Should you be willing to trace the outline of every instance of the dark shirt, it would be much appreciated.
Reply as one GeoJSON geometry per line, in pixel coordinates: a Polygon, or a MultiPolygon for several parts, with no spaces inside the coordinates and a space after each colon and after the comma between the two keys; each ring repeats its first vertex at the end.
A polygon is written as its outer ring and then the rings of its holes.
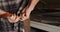
{"type": "MultiPolygon", "coordinates": [[[[16,14],[20,14],[18,12],[22,11],[24,8],[25,7],[28,5],[29,1],[30,0],[0,0],[0,9],[1,9],[7,12],[14,14],[15,13],[16,14]]],[[[8,19],[4,18],[0,18],[0,32],[15,32],[19,31],[20,32],[24,31],[23,26],[24,25],[22,21],[21,23],[21,21],[14,24],[13,23],[9,23],[8,19]]]]}
{"type": "Polygon", "coordinates": [[[27,0],[0,0],[0,9],[4,10],[4,11],[12,13],[16,13],[17,15],[17,12],[23,10],[23,8],[27,6],[29,1],[27,0]]]}

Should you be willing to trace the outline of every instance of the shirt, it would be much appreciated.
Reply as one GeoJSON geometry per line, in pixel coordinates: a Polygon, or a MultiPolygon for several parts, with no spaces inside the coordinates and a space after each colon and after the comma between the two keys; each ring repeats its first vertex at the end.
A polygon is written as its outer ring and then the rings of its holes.
{"type": "MultiPolygon", "coordinates": [[[[0,9],[1,9],[7,12],[14,14],[15,13],[16,14],[20,14],[18,12],[22,11],[25,7],[29,4],[30,0],[0,0],[0,9]]],[[[14,24],[10,23],[9,23],[8,19],[4,18],[0,18],[0,32],[18,32],[16,31],[21,32],[23,32],[24,31],[23,24],[24,26],[23,22],[20,21],[14,24]],[[18,28],[19,28],[19,29],[18,30],[18,28]]]]}
{"type": "Polygon", "coordinates": [[[0,32],[24,32],[25,30],[24,31],[24,26],[23,21],[20,21],[16,23],[10,23],[7,18],[0,18],[0,32]]]}
{"type": "Polygon", "coordinates": [[[0,0],[0,9],[1,9],[7,12],[15,14],[13,13],[17,13],[16,14],[22,10],[23,10],[23,8],[27,6],[29,1],[30,0],[0,0]]]}

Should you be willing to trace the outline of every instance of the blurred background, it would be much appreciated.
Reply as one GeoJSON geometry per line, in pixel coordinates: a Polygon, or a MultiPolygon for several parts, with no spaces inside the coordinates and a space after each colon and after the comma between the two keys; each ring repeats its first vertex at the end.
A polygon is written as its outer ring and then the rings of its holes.
{"type": "Polygon", "coordinates": [[[36,6],[34,10],[32,11],[30,19],[31,19],[31,31],[36,32],[60,32],[59,29],[60,31],[60,0],[40,0],[38,4],[36,6]]]}

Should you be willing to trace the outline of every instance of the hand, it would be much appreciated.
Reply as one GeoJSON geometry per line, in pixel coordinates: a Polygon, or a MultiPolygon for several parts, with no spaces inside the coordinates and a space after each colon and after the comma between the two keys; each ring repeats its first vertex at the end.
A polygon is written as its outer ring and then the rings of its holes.
{"type": "Polygon", "coordinates": [[[10,16],[12,17],[7,17],[9,21],[9,22],[14,23],[18,22],[20,19],[20,17],[15,15],[10,16]]]}
{"type": "Polygon", "coordinates": [[[25,19],[29,19],[31,11],[29,9],[25,9],[22,11],[22,15],[21,13],[20,15],[22,19],[22,21],[27,20],[25,19]]]}
{"type": "Polygon", "coordinates": [[[29,18],[30,16],[31,10],[32,12],[34,8],[39,1],[40,0],[32,0],[29,6],[28,4],[27,7],[24,8],[21,15],[23,21],[24,20],[25,20],[29,18]]]}

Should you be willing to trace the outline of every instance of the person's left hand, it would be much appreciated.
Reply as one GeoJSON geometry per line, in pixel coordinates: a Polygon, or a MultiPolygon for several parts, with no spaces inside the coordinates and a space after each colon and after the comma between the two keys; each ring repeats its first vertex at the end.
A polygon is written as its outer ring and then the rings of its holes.
{"type": "Polygon", "coordinates": [[[20,14],[23,22],[25,20],[28,19],[29,19],[31,11],[28,9],[24,9],[22,12],[22,14],[20,14]]]}

